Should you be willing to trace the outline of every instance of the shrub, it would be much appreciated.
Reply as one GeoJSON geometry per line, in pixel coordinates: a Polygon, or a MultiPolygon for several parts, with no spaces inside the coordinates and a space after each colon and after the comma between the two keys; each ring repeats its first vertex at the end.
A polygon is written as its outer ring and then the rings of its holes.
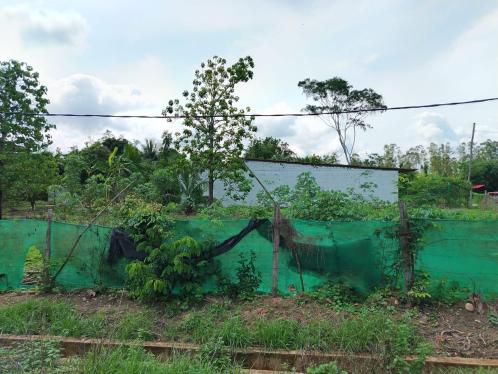
{"type": "Polygon", "coordinates": [[[128,282],[132,296],[143,299],[152,298],[171,297],[174,290],[181,297],[189,301],[194,301],[202,299],[204,292],[201,285],[209,276],[214,274],[217,270],[214,262],[203,257],[210,248],[202,246],[190,237],[186,236],[171,243],[165,242],[150,250],[149,254],[144,262],[135,261],[129,264],[126,269],[128,276],[128,282]]]}
{"type": "Polygon", "coordinates": [[[343,370],[338,367],[336,362],[333,361],[328,363],[319,365],[317,366],[313,366],[307,369],[307,373],[310,374],[347,374],[349,373],[343,370]]]}
{"type": "Polygon", "coordinates": [[[308,293],[311,298],[317,301],[322,304],[327,304],[334,308],[334,309],[339,310],[349,307],[352,303],[358,301],[358,296],[352,288],[347,285],[340,280],[336,282],[327,282],[308,293]]]}
{"type": "Polygon", "coordinates": [[[243,300],[249,300],[253,298],[261,282],[262,277],[260,272],[256,270],[254,262],[256,258],[255,252],[251,251],[249,258],[245,257],[244,253],[240,253],[239,265],[237,269],[237,283],[232,282],[228,276],[222,275],[218,275],[218,287],[221,294],[229,296],[231,298],[236,298],[238,297],[243,300]]]}
{"type": "Polygon", "coordinates": [[[470,183],[457,177],[445,177],[434,174],[427,175],[423,174],[418,174],[409,183],[406,189],[406,194],[403,198],[416,205],[428,205],[446,207],[456,207],[465,206],[470,188],[470,183]]]}
{"type": "Polygon", "coordinates": [[[430,293],[432,296],[432,300],[443,303],[449,305],[453,305],[460,300],[464,298],[464,295],[468,295],[469,293],[460,288],[458,281],[449,281],[444,278],[439,280],[433,288],[431,288],[430,293]]]}

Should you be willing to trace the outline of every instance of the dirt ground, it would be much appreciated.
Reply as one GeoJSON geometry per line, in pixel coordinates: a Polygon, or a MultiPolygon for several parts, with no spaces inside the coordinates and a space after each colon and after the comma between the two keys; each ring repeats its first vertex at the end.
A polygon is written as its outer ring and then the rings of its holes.
{"type": "MultiPolygon", "coordinates": [[[[488,319],[488,309],[484,310],[481,314],[465,310],[465,302],[451,306],[441,305],[437,307],[427,307],[419,310],[412,319],[419,332],[434,344],[435,350],[435,355],[448,356],[491,358],[498,358],[498,326],[493,325],[488,319]]],[[[90,290],[77,292],[44,296],[33,293],[0,293],[0,306],[21,302],[31,298],[49,298],[55,300],[62,300],[72,303],[78,311],[84,314],[91,314],[99,311],[117,316],[128,313],[148,310],[155,314],[161,329],[169,320],[182,318],[189,311],[173,314],[166,304],[142,304],[128,298],[125,292],[98,294],[90,290]]],[[[281,318],[292,319],[302,322],[318,319],[336,320],[347,313],[345,312],[338,313],[326,306],[311,302],[303,303],[291,298],[284,298],[258,297],[254,301],[229,304],[228,309],[237,309],[248,321],[255,317],[262,317],[272,319],[281,318]]],[[[224,303],[220,298],[209,297],[201,308],[217,303],[224,303]]],[[[403,307],[397,307],[395,314],[402,315],[407,309],[403,307]]],[[[496,306],[486,307],[494,311],[496,306]]]]}

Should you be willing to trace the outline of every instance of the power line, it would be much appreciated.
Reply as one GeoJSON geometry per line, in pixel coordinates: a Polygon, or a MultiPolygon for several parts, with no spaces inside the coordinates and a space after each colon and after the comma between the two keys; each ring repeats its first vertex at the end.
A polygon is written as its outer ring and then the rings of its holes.
{"type": "Polygon", "coordinates": [[[492,101],[497,101],[498,97],[491,98],[454,102],[426,104],[422,105],[397,106],[393,107],[362,109],[358,109],[339,111],[335,111],[315,113],[278,113],[266,114],[258,113],[219,115],[198,115],[194,116],[186,115],[125,115],[101,114],[86,114],[64,113],[38,113],[13,111],[0,111],[0,115],[20,115],[29,116],[52,117],[86,117],[109,118],[134,119],[172,119],[199,118],[223,118],[246,117],[301,117],[351,113],[374,112],[428,108],[463,105],[487,102],[492,101]]]}

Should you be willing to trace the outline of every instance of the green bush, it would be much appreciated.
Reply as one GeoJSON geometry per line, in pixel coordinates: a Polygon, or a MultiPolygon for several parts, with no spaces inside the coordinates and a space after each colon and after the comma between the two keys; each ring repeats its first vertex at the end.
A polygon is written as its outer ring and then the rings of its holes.
{"type": "Polygon", "coordinates": [[[172,223],[164,207],[157,204],[146,203],[135,197],[127,197],[121,209],[121,214],[124,220],[123,229],[131,235],[135,242],[137,250],[147,253],[147,257],[144,262],[136,261],[131,263],[126,267],[127,275],[127,281],[131,296],[141,299],[151,299],[170,298],[174,293],[188,301],[201,299],[204,294],[201,284],[218,270],[209,256],[210,245],[203,246],[189,236],[173,241],[172,223]]]}
{"type": "Polygon", "coordinates": [[[313,289],[312,291],[308,292],[308,296],[322,304],[330,305],[333,309],[340,310],[350,307],[352,303],[359,301],[359,295],[350,287],[341,281],[340,280],[335,282],[329,281],[320,286],[313,289]]]}
{"type": "Polygon", "coordinates": [[[460,207],[466,205],[470,189],[470,185],[467,181],[457,177],[445,177],[434,174],[427,175],[419,173],[409,183],[406,189],[406,196],[402,197],[412,204],[420,206],[427,206],[427,205],[443,207],[460,207]]]}
{"type": "Polygon", "coordinates": [[[328,362],[330,363],[323,364],[316,366],[311,367],[307,369],[307,373],[310,374],[348,374],[348,372],[343,370],[338,367],[336,362],[328,362]]]}
{"type": "Polygon", "coordinates": [[[465,298],[470,292],[462,289],[457,281],[448,281],[446,278],[441,279],[431,288],[429,292],[431,295],[433,301],[438,302],[449,305],[454,305],[459,301],[465,298]]]}
{"type": "Polygon", "coordinates": [[[142,262],[135,261],[129,264],[126,268],[131,296],[143,299],[169,298],[173,295],[173,291],[177,292],[178,296],[188,301],[198,301],[203,298],[204,292],[202,285],[207,278],[217,272],[217,268],[208,256],[204,256],[211,247],[203,247],[191,237],[186,236],[171,243],[165,241],[157,247],[150,250],[148,257],[142,262]]]}
{"type": "Polygon", "coordinates": [[[254,262],[256,258],[255,252],[251,251],[249,258],[246,259],[244,253],[240,253],[239,265],[237,269],[237,277],[238,281],[236,283],[232,282],[228,276],[221,274],[218,275],[217,280],[219,292],[223,295],[225,295],[231,298],[239,298],[243,300],[250,300],[254,297],[261,282],[262,277],[260,272],[256,270],[254,262]]]}

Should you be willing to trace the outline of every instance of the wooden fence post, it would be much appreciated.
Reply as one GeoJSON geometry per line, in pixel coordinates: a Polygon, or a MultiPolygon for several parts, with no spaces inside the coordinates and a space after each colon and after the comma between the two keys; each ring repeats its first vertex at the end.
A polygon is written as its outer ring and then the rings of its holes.
{"type": "Polygon", "coordinates": [[[53,213],[52,209],[48,209],[47,216],[47,227],[46,238],[45,259],[48,262],[50,260],[51,254],[51,226],[53,213]]]}
{"type": "Polygon", "coordinates": [[[44,253],[43,261],[43,265],[40,284],[43,291],[49,291],[51,287],[50,263],[51,251],[51,231],[52,217],[53,213],[52,209],[48,209],[47,214],[47,224],[46,241],[46,245],[44,253]]]}
{"type": "Polygon", "coordinates": [[[400,200],[399,203],[400,218],[399,235],[399,240],[402,258],[401,260],[403,269],[405,290],[408,292],[412,288],[414,279],[414,257],[410,247],[410,241],[409,237],[410,233],[408,215],[406,209],[406,205],[404,201],[400,200]]]}
{"type": "Polygon", "coordinates": [[[276,297],[278,289],[278,255],[280,240],[280,209],[278,204],[274,203],[273,229],[273,253],[272,276],[272,297],[276,297]]]}

